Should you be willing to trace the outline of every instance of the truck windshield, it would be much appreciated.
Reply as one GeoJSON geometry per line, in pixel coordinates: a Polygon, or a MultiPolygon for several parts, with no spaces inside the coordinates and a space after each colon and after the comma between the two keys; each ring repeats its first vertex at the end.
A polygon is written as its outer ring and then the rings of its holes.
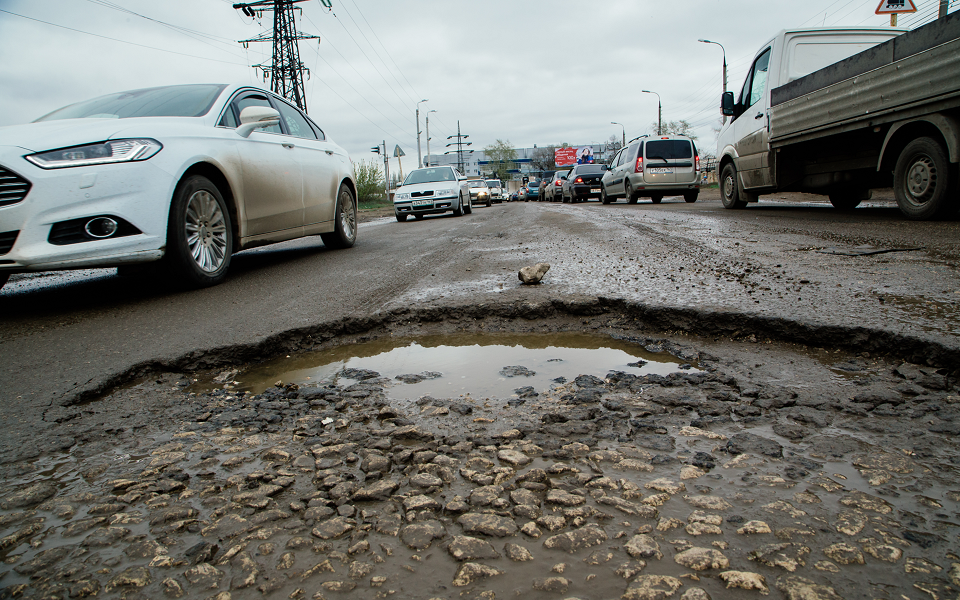
{"type": "Polygon", "coordinates": [[[691,142],[684,140],[655,140],[646,142],[646,157],[652,159],[661,159],[665,160],[682,159],[690,159],[693,155],[691,142]]]}

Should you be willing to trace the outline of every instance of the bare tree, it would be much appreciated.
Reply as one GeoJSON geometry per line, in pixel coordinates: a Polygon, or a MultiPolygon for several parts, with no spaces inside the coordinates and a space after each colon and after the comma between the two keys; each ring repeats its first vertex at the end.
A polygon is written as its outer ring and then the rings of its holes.
{"type": "Polygon", "coordinates": [[[604,149],[608,156],[612,157],[616,152],[622,148],[622,138],[615,135],[611,135],[609,139],[604,143],[604,149]]]}
{"type": "Polygon", "coordinates": [[[534,170],[542,172],[556,169],[555,158],[555,146],[551,145],[546,147],[539,147],[534,150],[531,155],[531,164],[534,170]]]}
{"type": "Polygon", "coordinates": [[[487,146],[484,149],[485,156],[489,162],[488,167],[495,178],[505,181],[510,179],[509,171],[516,168],[517,152],[508,141],[497,139],[495,143],[487,146]]]}
{"type": "MultiPolygon", "coordinates": [[[[692,139],[696,140],[697,136],[693,134],[691,124],[685,120],[680,120],[676,121],[669,121],[661,123],[660,130],[662,131],[662,135],[681,135],[689,137],[692,139]]],[[[656,133],[658,129],[658,122],[653,122],[650,127],[652,134],[656,133]]]]}

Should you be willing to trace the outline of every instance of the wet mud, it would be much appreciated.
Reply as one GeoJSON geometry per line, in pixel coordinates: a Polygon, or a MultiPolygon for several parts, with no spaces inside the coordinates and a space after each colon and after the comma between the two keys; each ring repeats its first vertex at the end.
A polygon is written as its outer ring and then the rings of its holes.
{"type": "Polygon", "coordinates": [[[129,385],[68,399],[45,415],[55,434],[34,457],[0,464],[0,597],[35,598],[514,598],[953,598],[960,592],[960,478],[960,410],[956,350],[926,340],[866,329],[819,329],[789,321],[646,307],[590,298],[542,303],[420,308],[293,332],[248,348],[235,348],[140,367],[124,375],[129,385]],[[602,375],[566,360],[551,381],[528,385],[540,358],[518,354],[482,359],[513,387],[512,392],[405,393],[411,387],[452,377],[461,370],[414,363],[377,370],[350,363],[352,344],[399,348],[502,334],[587,333],[634,352],[633,357],[667,366],[656,373],[613,356],[602,375]],[[244,387],[244,377],[261,382],[310,353],[334,352],[343,363],[333,372],[244,387]]]}

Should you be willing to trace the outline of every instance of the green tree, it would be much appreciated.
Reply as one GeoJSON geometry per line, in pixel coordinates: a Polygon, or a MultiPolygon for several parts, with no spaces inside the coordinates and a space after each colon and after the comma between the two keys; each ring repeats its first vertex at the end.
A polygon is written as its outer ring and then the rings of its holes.
{"type": "Polygon", "coordinates": [[[384,178],[382,170],[376,159],[368,161],[366,160],[361,160],[355,164],[355,178],[358,190],[358,203],[375,203],[384,201],[384,178]]]}
{"type": "Polygon", "coordinates": [[[495,143],[484,148],[485,157],[489,162],[488,167],[492,173],[493,177],[505,181],[511,178],[509,171],[516,169],[517,152],[508,141],[497,139],[495,143]]]}

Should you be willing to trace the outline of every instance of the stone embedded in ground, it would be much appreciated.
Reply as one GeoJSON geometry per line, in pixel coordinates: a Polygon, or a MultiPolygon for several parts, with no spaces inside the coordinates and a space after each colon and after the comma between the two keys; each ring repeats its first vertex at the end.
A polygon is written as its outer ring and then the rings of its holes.
{"type": "Polygon", "coordinates": [[[143,588],[152,581],[149,569],[141,566],[130,567],[112,577],[104,588],[108,592],[118,588],[143,588]]]}
{"type": "Polygon", "coordinates": [[[548,549],[555,549],[572,553],[582,549],[592,547],[607,541],[608,537],[600,526],[593,524],[589,524],[579,529],[549,537],[544,542],[544,547],[548,549]]]}
{"type": "Polygon", "coordinates": [[[533,580],[532,585],[533,589],[540,591],[558,593],[565,593],[569,587],[570,581],[563,577],[548,577],[546,578],[537,578],[533,580]]]}
{"type": "Polygon", "coordinates": [[[685,484],[676,482],[665,478],[661,478],[644,483],[644,487],[648,489],[652,489],[669,494],[673,495],[686,490],[685,484]]]}
{"type": "Polygon", "coordinates": [[[684,495],[683,497],[688,503],[697,508],[705,510],[723,511],[732,508],[732,505],[722,498],[715,496],[706,495],[704,496],[696,496],[684,495]]]}
{"type": "Polygon", "coordinates": [[[729,567],[729,559],[718,550],[707,548],[694,547],[683,551],[674,556],[674,561],[681,565],[696,571],[725,568],[729,567]]]}
{"type": "Polygon", "coordinates": [[[464,587],[470,585],[480,579],[504,574],[504,571],[494,567],[477,563],[468,562],[461,565],[452,583],[455,587],[464,587]]]}
{"type": "Polygon", "coordinates": [[[428,548],[434,539],[439,539],[445,536],[446,532],[442,524],[439,521],[433,520],[406,525],[400,532],[400,538],[406,545],[412,549],[422,550],[428,548]]]}
{"type": "Polygon", "coordinates": [[[776,441],[753,434],[749,433],[740,433],[731,437],[726,444],[725,450],[732,454],[742,454],[746,453],[759,454],[776,458],[782,458],[782,446],[776,441]]]}
{"type": "Polygon", "coordinates": [[[504,537],[512,535],[516,533],[518,529],[516,524],[512,519],[492,514],[482,513],[467,513],[460,516],[457,521],[463,528],[465,533],[472,534],[479,534],[497,537],[504,537]]]}
{"type": "Polygon", "coordinates": [[[683,584],[679,579],[673,577],[660,575],[640,575],[633,581],[621,597],[621,600],[662,600],[674,596],[683,584]]]}
{"type": "MultiPolygon", "coordinates": [[[[887,562],[896,563],[902,558],[903,554],[902,550],[894,546],[882,544],[865,544],[863,548],[864,552],[879,560],[887,562]]],[[[956,578],[955,585],[960,585],[960,578],[956,578]]]]}
{"type": "Polygon", "coordinates": [[[501,557],[490,543],[482,539],[465,536],[455,536],[447,547],[447,550],[454,559],[458,561],[473,561],[481,559],[495,559],[501,557]]]}
{"type": "Polygon", "coordinates": [[[733,588],[738,588],[748,590],[757,590],[763,595],[768,595],[769,593],[765,577],[758,573],[739,571],[727,571],[719,573],[719,577],[725,582],[728,589],[733,588]]]}
{"type": "Polygon", "coordinates": [[[771,529],[766,522],[758,520],[752,520],[747,522],[737,530],[737,533],[742,535],[765,534],[771,533],[771,529]]]}
{"type": "Polygon", "coordinates": [[[525,562],[534,560],[534,558],[527,548],[513,543],[506,543],[504,547],[504,553],[509,559],[515,562],[525,562]]]}
{"type": "Polygon", "coordinates": [[[546,263],[538,263],[533,266],[526,266],[521,268],[518,273],[518,277],[521,282],[528,285],[535,284],[539,284],[544,276],[550,268],[550,265],[546,263]]]}
{"type": "Polygon", "coordinates": [[[776,586],[784,595],[786,600],[842,600],[842,598],[832,587],[818,584],[808,579],[797,576],[779,577],[776,586]]]}
{"type": "Polygon", "coordinates": [[[564,490],[558,489],[551,489],[546,496],[546,502],[549,504],[556,504],[569,507],[583,505],[587,500],[582,496],[570,493],[564,490]]]}
{"type": "Polygon", "coordinates": [[[636,558],[652,558],[656,560],[662,559],[663,555],[657,542],[652,536],[644,534],[639,534],[632,537],[628,542],[624,544],[624,548],[631,557],[636,558]]]}
{"type": "Polygon", "coordinates": [[[840,565],[861,564],[865,563],[861,550],[855,546],[841,542],[830,545],[823,549],[823,553],[829,558],[840,565]]]}
{"type": "Polygon", "coordinates": [[[354,525],[350,523],[342,517],[335,517],[319,524],[312,530],[312,534],[317,537],[324,540],[334,539],[354,529],[354,525]]]}
{"type": "Polygon", "coordinates": [[[782,568],[790,572],[794,572],[800,567],[805,566],[804,556],[810,553],[810,548],[797,543],[781,543],[777,544],[767,544],[749,553],[751,559],[767,566],[782,568]]]}
{"type": "Polygon", "coordinates": [[[536,375],[537,373],[523,366],[506,366],[501,369],[499,373],[505,377],[531,377],[536,375]]]}
{"type": "Polygon", "coordinates": [[[888,502],[881,498],[858,491],[855,491],[839,499],[841,503],[847,506],[850,506],[883,514],[888,514],[892,512],[893,508],[888,502]]]}
{"type": "Polygon", "coordinates": [[[217,588],[224,575],[223,571],[220,570],[207,563],[201,563],[185,571],[183,575],[192,586],[203,588],[217,588]]]}
{"type": "Polygon", "coordinates": [[[498,453],[498,458],[502,461],[514,466],[521,467],[527,465],[533,460],[525,454],[521,452],[513,450],[500,450],[498,453]]]}
{"type": "Polygon", "coordinates": [[[687,589],[681,596],[679,600],[712,600],[710,595],[703,588],[696,587],[687,589]]]}

